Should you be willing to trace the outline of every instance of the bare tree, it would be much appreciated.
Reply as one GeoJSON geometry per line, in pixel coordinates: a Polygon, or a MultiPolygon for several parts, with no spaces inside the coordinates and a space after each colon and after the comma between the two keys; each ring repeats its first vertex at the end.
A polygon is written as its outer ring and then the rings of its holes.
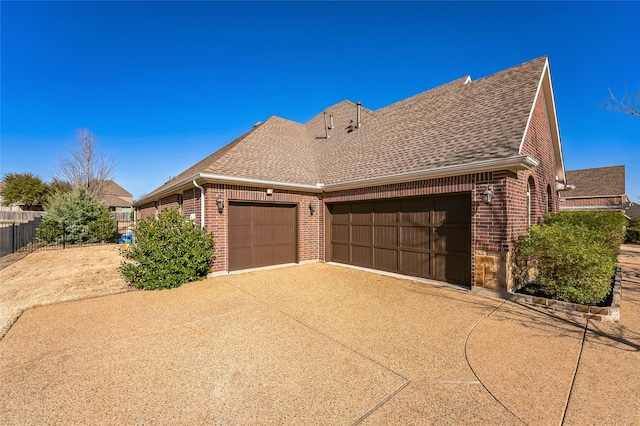
{"type": "Polygon", "coordinates": [[[621,99],[617,99],[609,87],[610,98],[606,104],[602,104],[602,108],[612,111],[624,113],[636,117],[640,117],[640,91],[630,94],[625,86],[625,91],[624,95],[621,99]]]}
{"type": "Polygon", "coordinates": [[[111,179],[115,166],[115,159],[106,156],[103,152],[98,150],[98,142],[88,129],[77,129],[78,138],[76,147],[68,147],[68,155],[59,158],[59,164],[56,173],[57,177],[61,180],[69,182],[76,186],[81,186],[86,188],[90,192],[94,194],[98,194],[105,181],[111,179]]]}

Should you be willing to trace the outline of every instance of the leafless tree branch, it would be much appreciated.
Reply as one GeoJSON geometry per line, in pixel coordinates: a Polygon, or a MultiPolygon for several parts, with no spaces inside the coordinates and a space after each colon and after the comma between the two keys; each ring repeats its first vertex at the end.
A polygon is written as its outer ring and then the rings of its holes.
{"type": "Polygon", "coordinates": [[[610,88],[608,87],[610,98],[607,102],[602,104],[602,108],[612,111],[626,114],[637,117],[640,117],[640,91],[630,94],[625,86],[625,91],[623,96],[620,100],[615,96],[610,88]]]}
{"type": "Polygon", "coordinates": [[[88,129],[77,129],[78,138],[76,147],[69,146],[67,155],[59,158],[59,164],[56,173],[59,179],[85,188],[92,193],[97,194],[99,193],[105,181],[111,179],[115,168],[115,160],[107,156],[98,150],[98,142],[88,129]]]}

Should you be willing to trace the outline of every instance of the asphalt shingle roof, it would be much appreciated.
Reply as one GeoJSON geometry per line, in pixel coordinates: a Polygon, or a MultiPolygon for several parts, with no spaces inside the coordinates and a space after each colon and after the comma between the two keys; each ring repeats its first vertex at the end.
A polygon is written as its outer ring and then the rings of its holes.
{"type": "Polygon", "coordinates": [[[329,131],[329,138],[325,137],[324,117],[322,112],[305,124],[295,122],[274,116],[216,152],[207,157],[149,194],[147,198],[199,173],[203,173],[309,185],[321,183],[325,185],[471,163],[484,160],[507,158],[519,155],[520,147],[547,59],[542,57],[474,81],[464,77],[375,111],[361,107],[361,128],[354,129],[356,118],[356,104],[346,100],[326,109],[327,117],[333,116],[334,128],[329,131]]]}
{"type": "Polygon", "coordinates": [[[567,183],[575,186],[575,190],[566,191],[562,191],[562,196],[566,198],[581,197],[600,196],[625,195],[625,165],[617,166],[566,171],[566,175],[567,183]]]}

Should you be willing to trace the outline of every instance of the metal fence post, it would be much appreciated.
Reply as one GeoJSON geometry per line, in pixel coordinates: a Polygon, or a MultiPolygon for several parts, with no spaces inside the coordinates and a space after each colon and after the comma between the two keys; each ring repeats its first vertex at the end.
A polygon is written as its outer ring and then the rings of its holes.
{"type": "Polygon", "coordinates": [[[12,223],[11,240],[11,253],[15,253],[15,243],[16,237],[16,226],[15,222],[12,223]]]}

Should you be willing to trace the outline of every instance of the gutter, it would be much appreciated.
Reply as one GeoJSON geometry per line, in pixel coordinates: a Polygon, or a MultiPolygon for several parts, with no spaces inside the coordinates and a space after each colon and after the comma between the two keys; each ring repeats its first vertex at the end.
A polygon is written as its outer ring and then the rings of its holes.
{"type": "Polygon", "coordinates": [[[201,186],[197,184],[196,180],[194,178],[193,182],[194,186],[200,189],[201,197],[200,195],[201,207],[201,228],[204,229],[205,227],[205,194],[204,187],[201,186]]]}
{"type": "Polygon", "coordinates": [[[412,172],[356,180],[334,184],[325,185],[320,183],[315,185],[291,183],[285,182],[203,173],[196,174],[183,180],[179,181],[163,190],[144,197],[133,204],[137,206],[162,198],[175,192],[177,188],[183,187],[192,183],[198,187],[196,180],[244,186],[252,186],[288,190],[293,190],[320,193],[370,186],[376,186],[418,180],[424,180],[452,176],[485,172],[499,170],[508,170],[514,172],[522,170],[528,170],[538,165],[539,161],[529,155],[522,155],[507,158],[487,160],[459,165],[448,166],[412,172]]]}
{"type": "Polygon", "coordinates": [[[488,160],[460,165],[449,166],[425,170],[380,177],[368,178],[324,186],[325,192],[353,189],[365,186],[377,186],[404,182],[430,179],[500,170],[507,170],[515,172],[519,170],[527,170],[538,165],[539,161],[526,155],[502,159],[488,160]]]}

